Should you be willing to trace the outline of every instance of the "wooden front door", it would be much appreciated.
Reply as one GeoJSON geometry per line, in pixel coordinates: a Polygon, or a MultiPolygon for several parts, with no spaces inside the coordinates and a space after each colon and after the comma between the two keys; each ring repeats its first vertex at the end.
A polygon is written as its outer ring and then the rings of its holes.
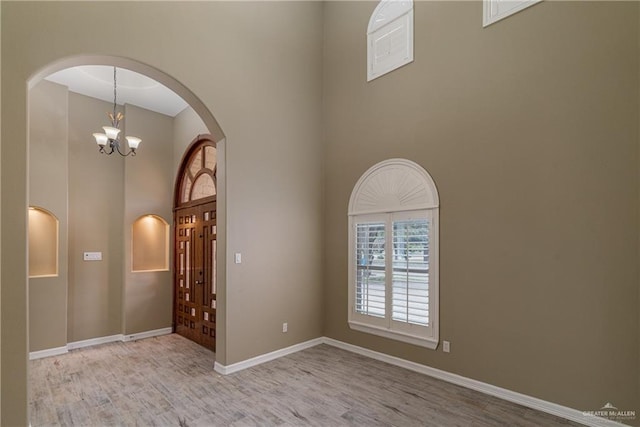
{"type": "Polygon", "coordinates": [[[216,201],[204,204],[177,210],[175,215],[176,221],[176,278],[175,297],[176,305],[175,310],[176,332],[185,337],[215,351],[216,287],[215,261],[216,257],[216,237],[217,233],[216,220],[216,201]]]}
{"type": "Polygon", "coordinates": [[[175,332],[212,350],[216,351],[216,257],[217,253],[216,176],[216,152],[215,143],[210,136],[198,136],[186,152],[181,165],[176,185],[174,217],[175,236],[174,255],[174,328],[175,332]]]}

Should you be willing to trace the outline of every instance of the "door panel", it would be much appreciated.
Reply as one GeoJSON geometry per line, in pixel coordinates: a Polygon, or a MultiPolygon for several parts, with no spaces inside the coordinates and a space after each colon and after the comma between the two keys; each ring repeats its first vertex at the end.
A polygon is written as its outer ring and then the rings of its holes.
{"type": "Polygon", "coordinates": [[[216,253],[217,247],[216,202],[212,201],[204,204],[176,210],[175,215],[175,240],[174,325],[177,333],[210,349],[215,351],[216,287],[216,253]]]}

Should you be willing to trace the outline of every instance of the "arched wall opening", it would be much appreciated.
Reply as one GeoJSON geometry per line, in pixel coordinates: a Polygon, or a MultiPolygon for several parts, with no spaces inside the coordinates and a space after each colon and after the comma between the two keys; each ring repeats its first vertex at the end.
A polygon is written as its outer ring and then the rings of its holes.
{"type": "MultiPolygon", "coordinates": [[[[225,137],[215,118],[196,95],[179,82],[161,71],[142,63],[126,58],[107,56],[76,56],[63,59],[50,64],[31,76],[27,82],[28,93],[48,75],[66,68],[83,65],[105,65],[128,69],[152,78],[173,91],[185,100],[202,121],[218,145],[218,205],[224,207],[226,201],[225,194],[225,137]]],[[[146,316],[149,324],[149,316],[153,316],[154,307],[147,306],[134,312],[140,313],[140,319],[133,315],[127,315],[127,306],[144,300],[149,292],[156,292],[153,288],[156,278],[164,275],[170,277],[172,273],[167,269],[156,269],[159,271],[137,271],[132,275],[133,270],[131,253],[101,251],[97,248],[86,247],[82,249],[81,257],[85,253],[100,253],[101,262],[115,264],[122,263],[120,277],[110,277],[109,281],[116,282],[121,281],[123,287],[130,287],[116,298],[122,298],[122,314],[119,333],[124,340],[132,339],[145,329],[145,321],[142,317],[146,316]]],[[[123,223],[125,231],[124,240],[125,245],[133,240],[133,230],[124,224],[130,224],[144,213],[155,210],[139,211],[145,207],[136,206],[136,200],[142,199],[133,194],[127,196],[131,201],[130,218],[125,217],[123,223]]],[[[130,191],[127,187],[127,181],[133,175],[140,177],[141,172],[136,170],[136,165],[140,165],[143,161],[151,162],[151,159],[145,160],[144,146],[132,164],[128,167],[129,159],[123,160],[126,166],[122,166],[126,173],[124,188],[125,192],[130,191]]],[[[219,240],[218,263],[223,266],[226,262],[225,257],[224,214],[218,218],[220,234],[219,240]]],[[[168,200],[173,201],[173,189],[175,174],[170,168],[165,171],[171,183],[167,189],[168,200]]],[[[69,253],[69,265],[76,263],[89,263],[93,261],[79,259],[77,251],[69,253]]],[[[225,282],[225,269],[220,267],[217,271],[217,281],[222,289],[225,282]]],[[[99,155],[94,144],[95,157],[100,157],[100,162],[113,162],[118,160],[99,155]]],[[[29,119],[28,123],[27,136],[27,156],[30,156],[30,144],[31,140],[29,119]]],[[[28,319],[32,304],[32,300],[28,289],[26,317],[28,319]]],[[[97,182],[96,192],[101,192],[101,187],[110,184],[105,182],[97,182]]],[[[61,221],[72,227],[77,217],[61,221]]],[[[224,340],[218,339],[219,352],[224,350],[224,340]]],[[[86,143],[88,147],[92,145],[91,135],[87,134],[86,143]]],[[[220,293],[218,305],[224,306],[223,294],[220,293]]],[[[183,149],[187,148],[193,136],[183,143],[183,149]]],[[[66,292],[66,282],[59,286],[60,291],[66,292]]],[[[27,188],[26,201],[30,201],[30,189],[27,188]]],[[[76,336],[83,337],[83,331],[76,331],[76,336]]],[[[66,351],[66,347],[59,345],[59,352],[66,351]]],[[[27,165],[26,174],[31,175],[30,165],[27,165]]],[[[224,326],[222,319],[217,322],[219,328],[224,326]]],[[[30,343],[29,331],[27,331],[27,345],[30,343]]],[[[30,101],[28,96],[27,111],[30,111],[30,101]]],[[[76,339],[66,340],[65,345],[72,341],[80,341],[76,339]]],[[[75,155],[69,146],[69,156],[75,155]]],[[[61,281],[66,280],[66,276],[61,274],[61,281]]],[[[66,167],[65,164],[51,167],[66,167]]],[[[171,285],[167,291],[171,296],[171,285]]],[[[87,337],[83,341],[90,341],[91,337],[87,337]]],[[[104,120],[104,114],[98,118],[104,120]]],[[[165,213],[164,218],[171,218],[165,213]]],[[[106,299],[112,297],[105,294],[106,299]]],[[[150,155],[150,149],[145,154],[150,155]]],[[[170,267],[173,261],[169,261],[170,267]]],[[[225,336],[221,333],[220,338],[225,336]]]]}

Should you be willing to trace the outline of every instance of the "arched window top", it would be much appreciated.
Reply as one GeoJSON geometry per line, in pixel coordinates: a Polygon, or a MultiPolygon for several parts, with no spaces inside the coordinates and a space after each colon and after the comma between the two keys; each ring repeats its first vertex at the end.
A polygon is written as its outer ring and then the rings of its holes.
{"type": "Polygon", "coordinates": [[[413,0],[382,0],[378,5],[372,14],[368,26],[368,33],[370,33],[377,30],[408,13],[413,11],[413,0]]]}
{"type": "Polygon", "coordinates": [[[176,198],[176,206],[188,205],[192,202],[199,201],[210,198],[215,198],[216,192],[217,153],[215,142],[208,136],[198,136],[186,153],[181,164],[179,174],[176,198]]]}
{"type": "Polygon", "coordinates": [[[378,5],[371,16],[368,27],[367,34],[367,79],[370,81],[413,61],[413,41],[414,37],[413,30],[413,0],[382,0],[378,5]]]}
{"type": "Polygon", "coordinates": [[[437,208],[439,204],[438,192],[433,179],[426,170],[416,163],[405,159],[389,159],[374,165],[364,173],[356,184],[350,198],[348,214],[353,215],[402,211],[437,208]]]}

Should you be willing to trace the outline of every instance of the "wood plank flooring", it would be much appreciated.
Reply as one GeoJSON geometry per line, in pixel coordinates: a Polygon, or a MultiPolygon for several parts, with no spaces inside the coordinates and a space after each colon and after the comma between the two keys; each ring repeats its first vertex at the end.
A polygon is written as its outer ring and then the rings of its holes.
{"type": "Polygon", "coordinates": [[[29,378],[31,426],[101,426],[105,425],[142,426],[367,426],[573,426],[577,424],[470,390],[326,345],[321,345],[225,377],[213,371],[214,353],[177,335],[173,334],[129,343],[115,343],[75,350],[65,355],[31,361],[29,378]]]}

